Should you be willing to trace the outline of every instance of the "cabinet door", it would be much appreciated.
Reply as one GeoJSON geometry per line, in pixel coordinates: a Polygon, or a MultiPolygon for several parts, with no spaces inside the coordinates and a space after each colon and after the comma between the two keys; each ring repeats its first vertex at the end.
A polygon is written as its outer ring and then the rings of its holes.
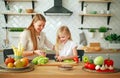
{"type": "Polygon", "coordinates": [[[0,52],[0,64],[3,63],[4,63],[3,54],[4,53],[0,52]]]}

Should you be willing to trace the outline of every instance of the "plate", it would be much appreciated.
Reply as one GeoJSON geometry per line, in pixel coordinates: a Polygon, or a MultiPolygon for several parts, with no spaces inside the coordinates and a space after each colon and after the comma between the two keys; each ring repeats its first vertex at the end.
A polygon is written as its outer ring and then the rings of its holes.
{"type": "Polygon", "coordinates": [[[69,64],[64,64],[60,65],[57,67],[61,70],[72,70],[73,68],[73,66],[69,64]]]}
{"type": "Polygon", "coordinates": [[[23,70],[29,68],[31,64],[29,64],[25,67],[15,68],[17,67],[9,68],[4,64],[2,64],[1,63],[0,68],[10,70],[23,70]]]}
{"type": "Polygon", "coordinates": [[[120,69],[116,68],[113,69],[115,70],[102,70],[104,71],[100,70],[91,70],[84,67],[82,67],[82,70],[89,72],[96,73],[115,73],[120,72],[120,69]]]}
{"type": "Polygon", "coordinates": [[[1,72],[4,73],[9,72],[16,73],[29,72],[34,70],[34,64],[30,63],[27,67],[17,68],[8,68],[5,66],[4,65],[0,65],[0,74],[1,72]]]}

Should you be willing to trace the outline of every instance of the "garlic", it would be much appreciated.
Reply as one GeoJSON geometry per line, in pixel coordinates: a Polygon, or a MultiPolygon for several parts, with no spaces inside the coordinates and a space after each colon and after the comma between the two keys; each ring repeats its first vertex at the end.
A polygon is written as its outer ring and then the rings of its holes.
{"type": "Polygon", "coordinates": [[[100,65],[96,65],[95,69],[98,70],[100,69],[100,65]]]}
{"type": "Polygon", "coordinates": [[[114,67],[110,65],[109,68],[109,70],[113,70],[114,68],[114,67]]]}
{"type": "Polygon", "coordinates": [[[105,68],[108,69],[107,63],[106,65],[105,63],[105,68]]]}
{"type": "Polygon", "coordinates": [[[104,70],[106,69],[104,65],[101,65],[103,66],[99,69],[104,70]]]}

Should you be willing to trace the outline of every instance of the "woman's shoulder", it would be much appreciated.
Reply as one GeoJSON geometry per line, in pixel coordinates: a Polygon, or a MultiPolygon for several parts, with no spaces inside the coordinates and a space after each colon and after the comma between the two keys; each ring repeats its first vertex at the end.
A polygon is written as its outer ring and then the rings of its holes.
{"type": "Polygon", "coordinates": [[[30,33],[30,30],[25,29],[23,32],[24,33],[30,33]]]}
{"type": "Polygon", "coordinates": [[[45,36],[45,33],[43,32],[40,33],[41,36],[45,36]]]}
{"type": "Polygon", "coordinates": [[[26,36],[30,35],[30,31],[26,29],[20,34],[23,35],[28,35],[26,36]]]}
{"type": "Polygon", "coordinates": [[[22,33],[23,34],[30,34],[30,30],[25,29],[22,33]]]}

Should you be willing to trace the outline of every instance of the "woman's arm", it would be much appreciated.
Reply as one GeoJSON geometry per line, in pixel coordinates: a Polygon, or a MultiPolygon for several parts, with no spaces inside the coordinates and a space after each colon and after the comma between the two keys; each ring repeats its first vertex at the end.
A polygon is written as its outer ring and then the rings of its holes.
{"type": "Polygon", "coordinates": [[[40,50],[35,50],[31,51],[25,51],[23,52],[23,56],[31,56],[35,54],[38,55],[46,56],[46,54],[42,54],[44,53],[40,50]]]}
{"type": "Polygon", "coordinates": [[[24,51],[23,53],[23,57],[27,56],[31,56],[35,54],[35,52],[33,51],[24,51]]]}

